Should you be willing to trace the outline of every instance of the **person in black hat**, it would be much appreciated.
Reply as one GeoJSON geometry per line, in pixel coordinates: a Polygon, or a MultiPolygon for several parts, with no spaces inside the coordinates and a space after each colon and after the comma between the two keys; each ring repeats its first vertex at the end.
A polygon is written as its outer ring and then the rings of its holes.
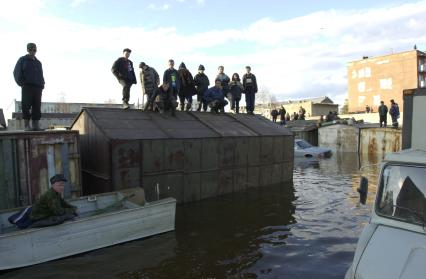
{"type": "Polygon", "coordinates": [[[122,99],[123,101],[123,105],[124,109],[129,109],[130,89],[132,85],[137,83],[132,61],[129,58],[131,51],[128,47],[123,50],[123,56],[117,59],[114,63],[111,70],[114,75],[123,87],[122,93],[123,95],[122,99]]]}
{"type": "Polygon", "coordinates": [[[201,107],[203,107],[203,111],[207,111],[207,104],[203,98],[204,94],[207,90],[210,83],[208,77],[204,74],[205,68],[202,64],[198,68],[198,74],[195,75],[194,80],[194,84],[196,88],[197,92],[197,96],[198,106],[197,112],[201,110],[201,107]]]}
{"type": "Polygon", "coordinates": [[[22,88],[22,108],[25,130],[28,131],[32,130],[36,131],[41,130],[40,128],[39,121],[41,117],[41,104],[42,92],[44,88],[45,82],[43,75],[42,64],[36,57],[37,47],[35,43],[27,43],[27,50],[28,54],[19,58],[13,72],[16,83],[22,88]],[[32,121],[32,129],[30,126],[30,118],[32,121]]]}
{"type": "Polygon", "coordinates": [[[32,207],[32,211],[30,215],[30,219],[32,222],[32,227],[42,227],[60,224],[67,220],[72,219],[77,215],[77,208],[71,205],[65,201],[62,197],[64,190],[65,183],[67,180],[63,174],[57,174],[50,178],[51,188],[41,195],[39,199],[34,203],[32,207]]]}

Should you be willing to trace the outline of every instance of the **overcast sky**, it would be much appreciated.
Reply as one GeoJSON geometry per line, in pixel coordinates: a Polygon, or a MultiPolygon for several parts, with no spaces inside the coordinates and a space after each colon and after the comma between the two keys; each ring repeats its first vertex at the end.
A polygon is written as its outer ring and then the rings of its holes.
{"type": "MultiPolygon", "coordinates": [[[[183,61],[194,76],[199,64],[205,65],[210,81],[214,80],[219,65],[224,65],[227,75],[237,72],[242,75],[246,65],[251,65],[252,71],[257,77],[259,86],[268,90],[279,100],[325,96],[341,104],[347,95],[347,62],[360,59],[365,55],[374,56],[413,49],[415,43],[421,51],[426,48],[426,1],[363,1],[318,1],[314,0],[284,1],[166,0],[162,1],[64,0],[41,0],[23,1],[0,1],[1,62],[0,67],[0,107],[9,111],[14,109],[12,105],[14,99],[20,100],[20,89],[14,82],[12,72],[18,58],[26,53],[26,43],[35,42],[38,47],[37,56],[43,64],[46,86],[43,92],[43,101],[59,101],[64,95],[66,102],[104,102],[111,99],[121,103],[121,88],[110,71],[113,61],[122,55],[123,47],[132,49],[131,59],[136,66],[143,61],[157,69],[161,77],[166,68],[168,59],[173,58],[178,66],[183,61]]],[[[131,104],[141,98],[140,80],[131,90],[131,104]]]]}

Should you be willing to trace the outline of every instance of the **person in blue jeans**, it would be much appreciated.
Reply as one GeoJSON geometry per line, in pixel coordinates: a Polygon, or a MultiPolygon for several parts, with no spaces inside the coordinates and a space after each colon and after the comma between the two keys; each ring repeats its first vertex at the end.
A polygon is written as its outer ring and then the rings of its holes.
{"type": "Polygon", "coordinates": [[[251,73],[251,68],[250,66],[246,66],[246,74],[243,75],[243,84],[246,102],[246,109],[248,114],[253,114],[255,106],[255,95],[258,91],[258,88],[256,79],[255,75],[251,73]]]}
{"type": "Polygon", "coordinates": [[[204,95],[204,98],[207,104],[210,108],[212,113],[224,112],[224,108],[228,103],[224,98],[224,94],[221,86],[222,82],[220,79],[216,79],[215,82],[215,86],[212,87],[207,90],[204,95]]]}

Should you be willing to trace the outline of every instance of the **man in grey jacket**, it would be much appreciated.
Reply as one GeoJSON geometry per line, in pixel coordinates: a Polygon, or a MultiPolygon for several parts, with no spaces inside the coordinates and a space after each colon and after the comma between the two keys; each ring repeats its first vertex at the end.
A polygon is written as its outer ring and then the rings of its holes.
{"type": "Polygon", "coordinates": [[[25,130],[28,131],[32,130],[35,131],[41,130],[40,128],[39,121],[41,117],[41,98],[45,83],[43,75],[42,64],[35,56],[37,49],[36,43],[27,43],[27,50],[28,54],[19,58],[13,72],[15,81],[22,89],[22,108],[25,130]],[[30,118],[32,121],[32,129],[30,126],[30,118]]]}
{"type": "Polygon", "coordinates": [[[147,65],[143,62],[139,63],[139,67],[141,70],[140,74],[140,78],[144,93],[145,94],[147,95],[147,100],[144,106],[144,110],[152,110],[153,108],[153,104],[151,101],[152,96],[159,85],[160,81],[159,76],[157,72],[154,68],[147,65]]]}

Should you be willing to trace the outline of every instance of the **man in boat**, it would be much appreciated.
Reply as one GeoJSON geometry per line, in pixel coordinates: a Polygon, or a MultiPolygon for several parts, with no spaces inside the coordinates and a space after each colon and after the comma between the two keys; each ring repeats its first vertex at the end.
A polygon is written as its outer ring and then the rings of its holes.
{"type": "Polygon", "coordinates": [[[32,227],[42,227],[60,224],[67,220],[72,219],[77,215],[77,208],[71,205],[65,201],[62,197],[66,180],[65,176],[62,174],[57,174],[50,178],[51,188],[41,195],[40,197],[32,207],[32,211],[30,215],[30,219],[32,222],[32,227]]]}

